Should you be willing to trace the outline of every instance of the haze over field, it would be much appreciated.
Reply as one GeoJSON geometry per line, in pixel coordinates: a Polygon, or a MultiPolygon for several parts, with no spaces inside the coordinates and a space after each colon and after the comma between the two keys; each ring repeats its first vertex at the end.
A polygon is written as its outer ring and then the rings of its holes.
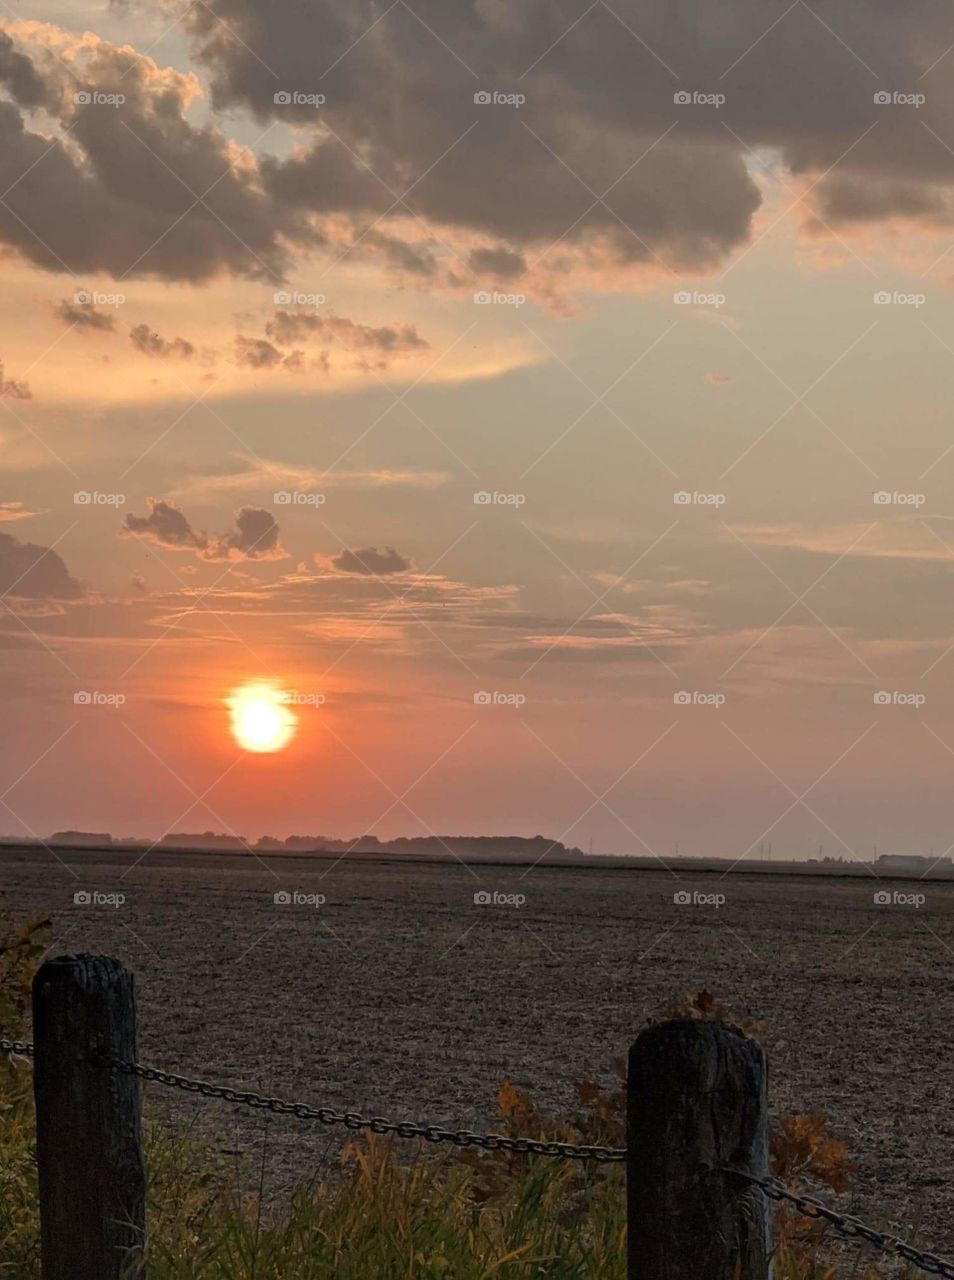
{"type": "MultiPolygon", "coordinates": [[[[944,1173],[952,1138],[944,1104],[954,1085],[954,1029],[939,986],[954,944],[954,885],[891,886],[893,903],[878,901],[885,888],[869,879],[733,876],[674,879],[663,869],[638,874],[562,868],[471,868],[344,859],[335,865],[279,856],[264,866],[243,852],[215,857],[156,853],[129,870],[129,859],[85,851],[75,856],[76,881],[53,861],[0,849],[0,931],[28,916],[54,916],[53,949],[119,955],[135,973],[142,1061],[233,1087],[350,1110],[484,1131],[495,1124],[498,1088],[507,1079],[549,1110],[575,1112],[577,1080],[613,1083],[615,1063],[649,1019],[703,983],[741,1017],[763,1019],[773,1116],[825,1114],[851,1154],[851,1208],[949,1256],[954,1245],[954,1213],[944,1173]],[[917,887],[920,902],[898,900],[917,887]]],[[[249,1154],[249,1178],[257,1186],[267,1132],[267,1194],[281,1195],[320,1165],[335,1137],[325,1130],[157,1087],[149,1089],[149,1106],[211,1139],[217,1152],[249,1154]]]]}
{"type": "Polygon", "coordinates": [[[873,850],[948,853],[954,734],[954,531],[951,393],[954,382],[954,35],[948,6],[739,1],[728,7],[580,0],[400,0],[388,5],[251,0],[70,5],[32,0],[0,19],[0,242],[7,300],[0,323],[0,672],[6,730],[0,743],[0,832],[25,839],[60,831],[376,834],[380,838],[508,831],[608,853],[757,857],[761,847],[868,860],[873,850]]]}

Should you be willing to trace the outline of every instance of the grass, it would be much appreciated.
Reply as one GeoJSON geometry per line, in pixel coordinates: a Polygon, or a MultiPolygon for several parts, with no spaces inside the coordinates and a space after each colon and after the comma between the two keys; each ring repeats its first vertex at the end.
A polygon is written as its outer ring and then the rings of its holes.
{"type": "MultiPolygon", "coordinates": [[[[624,1280],[626,1223],[622,1165],[591,1165],[472,1149],[442,1151],[366,1135],[345,1144],[334,1177],[315,1179],[279,1205],[266,1204],[261,1193],[267,1162],[267,1128],[261,1156],[259,1191],[247,1193],[248,1178],[221,1168],[208,1147],[184,1131],[152,1122],[147,1096],[145,1114],[150,1280],[478,1280],[624,1280]]],[[[31,1070],[29,1064],[0,1058],[0,1280],[40,1280],[39,1241],[31,1070]]],[[[575,1112],[562,1118],[543,1115],[527,1095],[505,1082],[499,1093],[499,1131],[571,1142],[624,1146],[623,1066],[617,1063],[617,1084],[611,1090],[581,1082],[575,1112]]],[[[823,1116],[791,1116],[782,1121],[772,1138],[773,1172],[792,1186],[809,1179],[837,1194],[847,1189],[849,1168],[843,1145],[829,1136],[823,1116]]],[[[867,1280],[875,1274],[862,1266],[824,1262],[825,1240],[816,1225],[783,1208],[775,1217],[775,1280],[867,1280]]],[[[0,947],[0,1037],[22,1040],[27,1034],[30,980],[46,941],[46,922],[39,920],[0,947]]],[[[666,1012],[668,1016],[721,1017],[726,1013],[705,992],[666,1012]]]]}

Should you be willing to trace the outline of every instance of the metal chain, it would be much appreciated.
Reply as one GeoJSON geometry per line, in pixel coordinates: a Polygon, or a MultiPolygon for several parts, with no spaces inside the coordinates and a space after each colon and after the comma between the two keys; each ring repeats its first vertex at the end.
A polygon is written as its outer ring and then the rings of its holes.
{"type": "Polygon", "coordinates": [[[838,1235],[846,1239],[864,1240],[881,1252],[898,1256],[926,1273],[954,1280],[954,1264],[930,1252],[920,1250],[896,1237],[872,1228],[853,1215],[840,1213],[832,1209],[814,1197],[793,1192],[777,1178],[756,1176],[735,1168],[723,1167],[719,1171],[732,1174],[759,1188],[767,1197],[775,1201],[792,1203],[803,1216],[827,1222],[838,1235]]]}
{"type": "MultiPolygon", "coordinates": [[[[626,1159],[626,1149],[564,1143],[495,1134],[480,1134],[465,1130],[451,1130],[410,1121],[394,1122],[381,1117],[366,1117],[354,1112],[338,1112],[326,1107],[316,1108],[308,1104],[267,1097],[251,1091],[241,1091],[111,1057],[103,1062],[127,1074],[188,1092],[279,1114],[292,1115],[299,1119],[316,1121],[326,1125],[343,1125],[352,1130],[367,1130],[380,1135],[395,1134],[403,1138],[420,1138],[433,1143],[451,1143],[458,1146],[588,1161],[621,1162],[626,1159]]],[[[0,1051],[33,1055],[33,1045],[0,1040],[0,1051]]]]}
{"type": "MultiPolygon", "coordinates": [[[[379,1135],[394,1134],[403,1138],[420,1138],[433,1143],[449,1143],[462,1148],[470,1147],[585,1161],[625,1162],[627,1149],[544,1141],[496,1134],[480,1134],[465,1130],[455,1131],[409,1121],[394,1122],[380,1117],[366,1117],[354,1112],[341,1112],[233,1089],[120,1059],[105,1059],[105,1064],[136,1077],[195,1094],[328,1125],[342,1125],[351,1130],[366,1130],[379,1135]]],[[[731,1174],[757,1187],[771,1201],[791,1203],[805,1217],[826,1222],[844,1239],[863,1240],[884,1254],[894,1254],[926,1273],[954,1280],[954,1263],[873,1228],[851,1214],[838,1213],[813,1196],[793,1192],[778,1178],[757,1176],[736,1168],[721,1166],[720,1172],[731,1174]]],[[[33,1044],[0,1039],[0,1052],[33,1056],[33,1044]]]]}
{"type": "Polygon", "coordinates": [[[25,1056],[32,1056],[34,1051],[32,1043],[23,1042],[0,1039],[0,1052],[25,1056]]]}
{"type": "Polygon", "coordinates": [[[143,1079],[206,1097],[216,1098],[276,1114],[285,1114],[327,1125],[342,1125],[352,1130],[368,1130],[378,1135],[395,1134],[403,1138],[420,1138],[433,1143],[451,1143],[460,1147],[476,1147],[491,1151],[496,1150],[585,1161],[620,1162],[626,1159],[626,1148],[612,1148],[593,1145],[580,1145],[495,1134],[480,1134],[465,1130],[450,1130],[411,1121],[391,1121],[381,1117],[367,1117],[355,1112],[338,1112],[326,1107],[315,1108],[308,1104],[267,1097],[251,1091],[241,1091],[130,1062],[112,1059],[111,1064],[119,1070],[143,1079]]]}

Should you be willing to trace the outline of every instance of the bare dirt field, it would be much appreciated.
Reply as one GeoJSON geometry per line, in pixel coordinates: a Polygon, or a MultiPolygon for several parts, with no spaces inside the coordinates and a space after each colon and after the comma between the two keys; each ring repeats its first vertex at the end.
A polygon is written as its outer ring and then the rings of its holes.
{"type": "MultiPolygon", "coordinates": [[[[69,870],[43,851],[0,851],[0,926],[50,913],[54,924],[53,954],[86,951],[116,955],[137,974],[141,1061],[225,1083],[331,1106],[468,1128],[492,1123],[497,1086],[506,1077],[552,1106],[570,1103],[575,1079],[612,1079],[612,1064],[649,1018],[684,993],[707,988],[736,1013],[764,1018],[773,1112],[822,1111],[858,1165],[850,1203],[870,1220],[911,1232],[942,1253],[954,1253],[954,1207],[948,1187],[954,1089],[954,885],[734,875],[676,879],[664,871],[537,869],[294,859],[151,854],[129,872],[130,854],[69,854],[69,870]],[[77,890],[126,895],[122,906],[73,904],[77,890]],[[326,896],[322,906],[275,902],[275,893],[326,896]],[[724,904],[674,902],[674,894],[724,894],[724,904]],[[876,902],[875,893],[926,895],[924,903],[876,902]],[[476,894],[523,895],[526,902],[474,903],[476,894]]],[[[152,1087],[150,1099],[168,1114],[191,1117],[223,1152],[260,1153],[266,1119],[237,1108],[152,1087]]],[[[268,1183],[276,1193],[318,1167],[340,1135],[278,1117],[268,1125],[268,1183]]]]}

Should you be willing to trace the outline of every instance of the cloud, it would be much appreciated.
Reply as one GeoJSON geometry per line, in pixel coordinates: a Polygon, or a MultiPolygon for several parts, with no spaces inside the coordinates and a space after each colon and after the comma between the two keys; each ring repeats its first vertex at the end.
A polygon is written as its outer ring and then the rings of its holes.
{"type": "Polygon", "coordinates": [[[11,37],[5,32],[0,32],[0,81],[7,85],[14,98],[25,106],[33,108],[42,107],[51,108],[56,105],[56,95],[52,92],[43,78],[36,70],[30,58],[15,50],[11,37]]]}
{"type": "Polygon", "coordinates": [[[74,599],[82,595],[82,588],[69,572],[63,560],[55,550],[35,544],[21,542],[11,535],[0,532],[0,594],[29,599],[74,599]]]}
{"type": "Polygon", "coordinates": [[[43,269],[197,282],[225,272],[256,279],[279,279],[290,259],[289,243],[314,244],[319,239],[299,212],[274,200],[259,184],[255,157],[210,123],[194,124],[186,117],[200,90],[194,76],[163,67],[127,46],[120,48],[89,33],[77,37],[37,22],[9,23],[4,41],[15,39],[19,48],[0,47],[0,80],[14,100],[0,102],[0,187],[7,192],[0,214],[0,240],[43,269]],[[30,117],[39,106],[54,117],[61,133],[31,128],[30,117]],[[123,100],[111,105],[109,95],[123,100]]]}
{"type": "Polygon", "coordinates": [[[0,501],[0,523],[7,522],[15,522],[33,517],[39,513],[24,506],[21,501],[0,501]]]}
{"type": "MultiPolygon", "coordinates": [[[[390,654],[419,655],[429,646],[434,623],[454,630],[453,648],[469,649],[476,639],[482,646],[495,618],[506,618],[519,589],[511,585],[482,586],[412,569],[398,577],[343,572],[320,560],[316,566],[303,565],[270,579],[222,575],[204,595],[216,613],[240,615],[251,643],[270,642],[278,626],[291,638],[311,644],[319,636],[325,649],[342,651],[360,640],[361,650],[384,649],[390,654]],[[403,608],[395,610],[395,598],[400,597],[403,608]]],[[[148,625],[177,637],[207,634],[207,613],[195,610],[195,591],[187,587],[150,597],[148,625]]]]}
{"type": "Polygon", "coordinates": [[[426,279],[436,276],[438,271],[438,263],[434,252],[426,245],[416,244],[385,233],[374,227],[349,244],[349,252],[362,255],[364,250],[371,250],[389,266],[410,276],[426,279]]]}
{"type": "Polygon", "coordinates": [[[423,0],[420,13],[395,5],[369,29],[365,10],[327,0],[211,0],[188,8],[180,22],[221,120],[245,110],[264,126],[290,126],[292,145],[275,130],[273,154],[254,154],[193,108],[203,91],[199,78],[87,33],[80,37],[37,22],[9,22],[0,34],[0,80],[12,100],[0,103],[0,241],[44,268],[202,282],[223,273],[274,281],[313,249],[372,258],[411,280],[459,290],[474,285],[468,274],[527,279],[526,291],[552,301],[569,280],[617,288],[649,274],[710,270],[748,240],[762,200],[758,162],[771,157],[791,184],[810,186],[808,225],[812,230],[904,218],[933,229],[954,224],[954,177],[945,140],[954,136],[954,87],[940,62],[950,45],[949,12],[941,0],[915,0],[903,7],[831,0],[823,23],[809,7],[780,0],[735,0],[715,25],[700,0],[677,10],[664,0],[622,10],[600,4],[581,14],[575,0],[423,0]],[[323,107],[276,101],[277,89],[312,95],[321,84],[323,107]],[[522,95],[522,106],[475,102],[476,92],[522,95]],[[125,98],[113,105],[76,98],[91,91],[125,98]],[[924,98],[917,106],[896,100],[912,89],[924,98]],[[719,106],[695,100],[716,91],[726,98],[719,106]]]}
{"type": "Polygon", "coordinates": [[[331,564],[343,573],[375,576],[387,576],[405,572],[411,568],[411,562],[399,553],[392,547],[388,546],[382,550],[372,547],[353,549],[346,549],[332,559],[331,564]]]}
{"type": "Polygon", "coordinates": [[[266,338],[238,334],[235,340],[235,361],[238,366],[259,371],[281,370],[300,374],[308,367],[331,373],[330,349],[338,345],[352,357],[355,368],[384,370],[395,360],[429,348],[429,344],[418,335],[415,325],[407,323],[375,327],[359,323],[345,317],[319,315],[312,312],[293,312],[279,308],[265,326],[266,338]],[[298,341],[318,349],[310,360],[301,348],[285,349],[298,341]]]}
{"type": "MultiPolygon", "coordinates": [[[[422,18],[445,47],[403,13],[384,18],[370,40],[359,12],[343,12],[329,0],[305,7],[290,0],[216,0],[185,15],[197,58],[211,73],[213,101],[222,109],[246,106],[262,121],[292,121],[306,143],[283,158],[265,157],[260,167],[264,189],[284,206],[312,212],[325,227],[341,216],[360,226],[375,218],[393,264],[400,243],[421,272],[420,225],[408,226],[408,211],[438,228],[426,251],[440,253],[446,230],[460,234],[456,249],[472,269],[512,278],[521,271],[524,251],[562,241],[562,247],[601,251],[620,262],[659,265],[660,258],[678,268],[710,264],[747,238],[760,197],[737,143],[717,124],[717,112],[683,112],[679,128],[663,138],[674,122],[673,92],[679,81],[602,7],[582,24],[569,2],[427,6],[422,18]],[[285,86],[303,89],[315,79],[314,48],[328,50],[329,65],[347,50],[327,76],[327,101],[320,112],[275,104],[274,77],[248,57],[252,47],[285,86]],[[474,104],[474,89],[458,58],[468,67],[493,68],[497,89],[525,92],[527,111],[474,104]],[[524,72],[559,41],[559,50],[524,80],[524,72]],[[224,38],[221,17],[244,43],[224,38]],[[394,197],[420,178],[403,205],[394,197]]],[[[699,60],[693,45],[661,2],[638,22],[662,47],[681,64],[699,60]]],[[[724,69],[765,26],[751,5],[752,36],[733,28],[724,34],[724,69]]]]}
{"type": "Polygon", "coordinates": [[[130,338],[134,345],[144,354],[151,357],[191,359],[197,353],[193,344],[178,336],[170,340],[163,338],[143,322],[131,328],[130,338]]]}
{"type": "Polygon", "coordinates": [[[32,399],[32,393],[27,382],[7,378],[5,375],[3,362],[0,360],[0,398],[7,397],[12,399],[25,400],[32,399]]]}
{"type": "Polygon", "coordinates": [[[211,559],[252,558],[265,559],[283,558],[286,554],[280,546],[278,525],[271,513],[264,509],[247,506],[241,509],[236,517],[236,529],[217,538],[207,557],[211,559]]]}
{"type": "MultiPolygon", "coordinates": [[[[885,510],[876,506],[871,521],[822,526],[813,528],[798,523],[738,524],[734,528],[746,543],[801,551],[821,556],[857,559],[931,561],[951,561],[952,553],[940,539],[933,536],[924,524],[924,518],[883,521],[877,518],[885,510]]],[[[950,541],[942,524],[941,529],[946,541],[950,541]]]]}
{"type": "Polygon", "coordinates": [[[472,251],[468,258],[468,264],[476,275],[488,274],[504,280],[517,279],[527,271],[527,262],[522,254],[509,250],[502,245],[494,248],[479,248],[472,251]]]}
{"type": "MultiPolygon", "coordinates": [[[[810,201],[838,222],[900,214],[948,220],[953,176],[946,146],[954,124],[954,89],[940,61],[950,47],[949,9],[939,0],[915,0],[902,7],[832,0],[822,21],[810,7],[777,0],[735,0],[714,24],[702,0],[675,9],[666,0],[583,11],[573,0],[425,1],[413,19],[402,6],[383,13],[370,31],[365,11],[326,0],[210,0],[182,18],[219,109],[248,108],[262,124],[278,120],[292,124],[302,145],[261,163],[262,186],[281,205],[311,211],[326,227],[337,218],[375,220],[393,259],[398,243],[415,252],[408,211],[434,225],[446,245],[449,230],[492,240],[515,254],[559,240],[567,271],[587,256],[681,270],[711,266],[748,239],[760,196],[753,174],[756,160],[771,155],[790,176],[827,174],[810,201]],[[275,103],[275,83],[289,90],[327,92],[323,107],[275,103]],[[477,90],[523,94],[523,106],[473,102],[477,90]],[[924,95],[918,106],[898,99],[906,91],[924,95]],[[718,105],[696,98],[717,91],[725,97],[718,105]]],[[[451,241],[473,270],[492,269],[488,250],[451,241]]]]}
{"type": "Polygon", "coordinates": [[[149,516],[142,517],[129,513],[124,520],[124,529],[130,533],[167,548],[200,551],[208,547],[208,537],[205,533],[194,530],[182,510],[165,501],[151,499],[149,516]]]}
{"type": "Polygon", "coordinates": [[[393,359],[429,349],[430,344],[418,335],[415,325],[408,323],[377,327],[361,324],[345,317],[320,315],[312,312],[295,312],[279,309],[266,325],[266,333],[277,342],[287,345],[299,341],[313,341],[326,348],[339,343],[354,357],[360,367],[387,368],[393,359]]]}
{"type": "MultiPolygon", "coordinates": [[[[865,178],[835,173],[818,187],[820,213],[826,221],[835,224],[872,223],[894,218],[922,219],[929,222],[950,223],[952,215],[951,197],[938,187],[901,180],[865,178]]],[[[817,220],[814,224],[816,231],[824,230],[817,220]]]]}
{"type": "Polygon", "coordinates": [[[273,370],[281,368],[294,372],[300,372],[303,367],[304,355],[298,350],[286,354],[269,341],[240,334],[235,339],[236,362],[239,366],[256,370],[273,370]]]}
{"type": "Polygon", "coordinates": [[[287,554],[280,544],[280,528],[271,513],[262,508],[243,506],[236,516],[235,528],[217,536],[194,528],[181,509],[167,501],[151,499],[149,516],[127,515],[123,527],[124,531],[170,549],[195,552],[202,560],[223,561],[238,559],[283,559],[287,554]]]}
{"type": "Polygon", "coordinates": [[[206,501],[210,494],[232,494],[259,493],[263,490],[275,492],[324,494],[327,490],[366,491],[394,488],[433,490],[447,485],[453,478],[450,472],[407,468],[385,468],[362,470],[335,469],[325,472],[319,467],[297,465],[272,458],[236,453],[215,468],[185,475],[166,496],[179,502],[206,501]]]}
{"type": "Polygon", "coordinates": [[[333,471],[322,477],[324,483],[327,487],[351,490],[373,490],[382,488],[403,487],[415,489],[433,489],[441,487],[450,482],[453,478],[449,472],[409,469],[383,468],[374,470],[354,471],[333,471]]]}
{"type": "Polygon", "coordinates": [[[99,311],[92,302],[62,299],[55,309],[55,314],[68,325],[79,330],[110,331],[115,330],[115,319],[111,314],[99,311]]]}
{"type": "Polygon", "coordinates": [[[670,657],[685,644],[694,629],[691,622],[681,611],[649,605],[641,615],[609,614],[593,614],[584,619],[571,620],[564,629],[558,619],[535,619],[517,614],[512,623],[524,632],[521,645],[506,645],[501,651],[502,656],[533,662],[554,661],[608,663],[639,661],[655,662],[663,655],[670,657]]]}

